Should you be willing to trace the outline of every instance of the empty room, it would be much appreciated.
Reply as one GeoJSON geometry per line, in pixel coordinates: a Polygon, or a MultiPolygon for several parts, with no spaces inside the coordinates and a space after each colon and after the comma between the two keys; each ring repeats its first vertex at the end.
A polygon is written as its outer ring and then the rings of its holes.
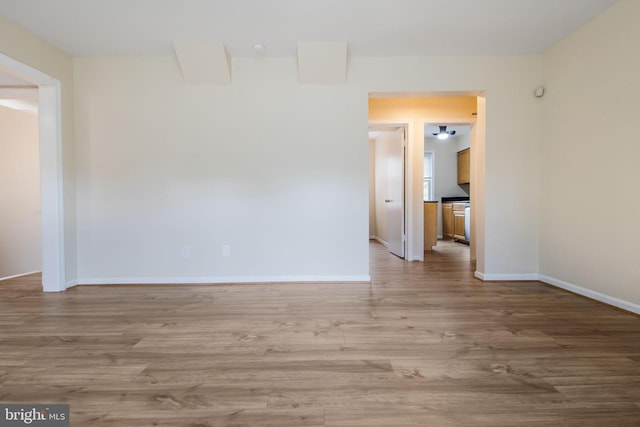
{"type": "Polygon", "coordinates": [[[352,0],[239,0],[117,0],[0,0],[0,425],[167,426],[640,426],[640,251],[637,247],[640,173],[635,121],[640,111],[640,2],[633,0],[352,0]]]}

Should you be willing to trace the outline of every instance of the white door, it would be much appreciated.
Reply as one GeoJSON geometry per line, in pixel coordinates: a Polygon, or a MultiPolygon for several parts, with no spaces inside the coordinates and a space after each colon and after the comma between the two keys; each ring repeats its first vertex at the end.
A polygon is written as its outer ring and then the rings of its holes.
{"type": "Polygon", "coordinates": [[[404,201],[404,160],[405,130],[401,129],[397,132],[398,137],[394,139],[394,143],[389,145],[387,161],[387,198],[385,198],[389,251],[399,257],[405,258],[404,201]]]}

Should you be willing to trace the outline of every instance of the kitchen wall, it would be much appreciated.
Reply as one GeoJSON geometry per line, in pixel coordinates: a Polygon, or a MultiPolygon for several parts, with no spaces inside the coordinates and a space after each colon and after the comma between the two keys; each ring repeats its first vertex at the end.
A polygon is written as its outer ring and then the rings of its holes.
{"type": "Polygon", "coordinates": [[[541,251],[540,270],[544,280],[607,301],[617,302],[628,309],[640,312],[640,268],[637,239],[640,234],[640,201],[638,194],[640,146],[637,142],[638,99],[640,95],[640,16],[640,1],[623,0],[546,52],[543,57],[543,79],[547,93],[539,100],[543,111],[541,147],[542,159],[541,251]]]}
{"type": "MultiPolygon", "coordinates": [[[[434,200],[439,201],[438,212],[438,237],[442,239],[442,212],[441,197],[457,196],[468,197],[469,195],[462,187],[457,184],[457,153],[460,149],[459,147],[461,136],[455,136],[443,141],[431,135],[425,137],[425,144],[424,148],[425,152],[430,151],[434,153],[434,200]]],[[[466,141],[470,141],[467,136],[466,141]]]]}
{"type": "Polygon", "coordinates": [[[471,142],[470,133],[461,133],[463,134],[456,135],[455,138],[457,148],[457,152],[465,149],[470,148],[471,142]]]}
{"type": "Polygon", "coordinates": [[[39,163],[38,148],[38,116],[34,113],[16,110],[0,106],[0,198],[2,205],[0,212],[0,278],[35,272],[41,270],[41,244],[39,163]]]}

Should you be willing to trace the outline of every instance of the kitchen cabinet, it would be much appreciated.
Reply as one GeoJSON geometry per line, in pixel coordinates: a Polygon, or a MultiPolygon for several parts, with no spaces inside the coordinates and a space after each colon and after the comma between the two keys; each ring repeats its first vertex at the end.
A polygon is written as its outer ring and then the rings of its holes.
{"type": "Polygon", "coordinates": [[[467,204],[466,202],[453,202],[451,203],[442,203],[442,210],[443,232],[443,239],[452,239],[466,242],[465,235],[465,208],[467,204]]]}
{"type": "Polygon", "coordinates": [[[465,236],[465,220],[464,209],[462,210],[453,210],[454,216],[454,231],[453,236],[454,240],[466,241],[465,236]]]}
{"type": "Polygon", "coordinates": [[[457,153],[457,182],[459,185],[464,184],[470,184],[470,149],[468,148],[457,153]]]}
{"type": "Polygon", "coordinates": [[[433,246],[436,246],[437,242],[437,214],[438,202],[428,202],[424,201],[424,251],[431,250],[433,246]]]}
{"type": "Polygon", "coordinates": [[[443,239],[445,240],[453,238],[454,224],[453,203],[442,203],[442,219],[443,239]]]}

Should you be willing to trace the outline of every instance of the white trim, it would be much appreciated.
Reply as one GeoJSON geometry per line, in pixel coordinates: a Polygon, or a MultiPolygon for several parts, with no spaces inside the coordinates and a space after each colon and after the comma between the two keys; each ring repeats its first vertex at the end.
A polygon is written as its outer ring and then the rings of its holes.
{"type": "Polygon", "coordinates": [[[44,292],[63,292],[66,288],[64,252],[64,220],[63,177],[60,110],[61,94],[60,82],[54,85],[48,86],[40,86],[39,95],[40,166],[42,229],[42,265],[43,273],[42,284],[44,292]]]}
{"type": "Polygon", "coordinates": [[[540,276],[536,273],[522,274],[487,274],[477,271],[476,271],[473,276],[483,281],[538,281],[540,276]]]}
{"type": "Polygon", "coordinates": [[[66,282],[66,289],[68,289],[76,286],[80,284],[79,283],[78,280],[74,280],[66,282]]]}
{"type": "Polygon", "coordinates": [[[3,281],[16,278],[22,277],[38,273],[41,273],[41,270],[37,270],[39,271],[34,271],[26,273],[23,273],[5,277],[0,278],[0,281],[3,281]]]}
{"type": "Polygon", "coordinates": [[[640,314],[640,305],[610,296],[588,289],[554,278],[540,274],[539,280],[544,283],[578,294],[597,301],[628,311],[638,314],[640,314]]]}
{"type": "MultiPolygon", "coordinates": [[[[422,118],[419,120],[424,120],[424,125],[436,125],[440,124],[464,126],[474,126],[477,122],[477,118],[466,118],[422,118]]],[[[461,96],[459,95],[453,95],[456,96],[461,96]]]]}
{"type": "Polygon", "coordinates": [[[248,276],[244,277],[236,276],[221,277],[223,276],[201,277],[145,277],[123,278],[102,278],[80,279],[72,286],[81,285],[109,285],[132,284],[209,284],[232,283],[279,283],[304,282],[371,282],[371,278],[369,275],[355,276],[248,276]]]}
{"type": "Polygon", "coordinates": [[[389,244],[387,242],[376,236],[373,239],[387,248],[389,247],[389,244]]]}
{"type": "Polygon", "coordinates": [[[65,291],[66,285],[64,240],[63,181],[61,118],[61,82],[38,70],[0,53],[0,69],[33,84],[38,85],[39,111],[39,142],[41,197],[42,251],[42,284],[44,292],[54,292],[65,291]]]}

